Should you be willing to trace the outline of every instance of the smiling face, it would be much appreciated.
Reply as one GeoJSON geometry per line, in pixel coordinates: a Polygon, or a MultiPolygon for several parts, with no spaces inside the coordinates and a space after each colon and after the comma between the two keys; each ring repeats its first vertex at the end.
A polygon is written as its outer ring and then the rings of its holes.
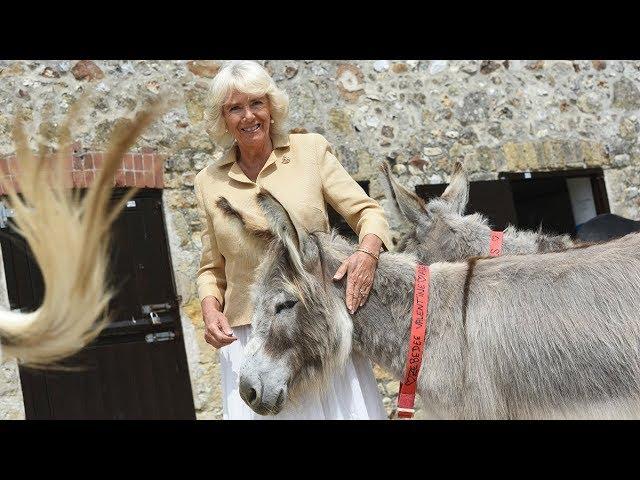
{"type": "Polygon", "coordinates": [[[228,130],[233,136],[241,147],[256,148],[265,144],[269,139],[271,116],[269,101],[266,95],[259,96],[246,94],[234,90],[229,96],[223,106],[223,116],[228,130]]]}

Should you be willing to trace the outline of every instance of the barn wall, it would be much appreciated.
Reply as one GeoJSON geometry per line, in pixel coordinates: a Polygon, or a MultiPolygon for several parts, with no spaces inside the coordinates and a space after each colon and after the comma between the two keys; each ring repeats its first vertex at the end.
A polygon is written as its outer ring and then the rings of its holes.
{"type": "MultiPolygon", "coordinates": [[[[387,160],[402,183],[410,186],[448,181],[453,160],[463,160],[472,180],[495,179],[500,171],[557,170],[599,166],[603,168],[612,212],[640,220],[640,158],[637,139],[640,128],[640,61],[504,61],[262,61],[291,99],[290,127],[323,134],[334,145],[339,159],[356,180],[371,180],[370,194],[386,206],[375,178],[376,164],[387,160]]],[[[174,102],[168,113],[140,139],[135,149],[153,148],[166,157],[164,203],[178,292],[183,298],[183,324],[198,418],[221,418],[219,365],[216,352],[205,344],[194,279],[199,254],[202,225],[196,213],[193,183],[195,174],[222,154],[204,131],[203,118],[208,85],[222,63],[217,61],[69,61],[0,61],[0,154],[13,153],[10,137],[11,118],[19,106],[33,133],[55,139],[55,128],[72,102],[90,88],[95,92],[85,115],[73,131],[83,148],[102,150],[113,127],[126,126],[135,111],[147,100],[165,92],[174,102]]],[[[20,390],[14,365],[4,365],[0,377],[0,416],[21,417],[20,390]]],[[[389,410],[398,385],[379,370],[379,384],[389,410]]],[[[395,230],[402,226],[397,218],[389,217],[395,230]]]]}

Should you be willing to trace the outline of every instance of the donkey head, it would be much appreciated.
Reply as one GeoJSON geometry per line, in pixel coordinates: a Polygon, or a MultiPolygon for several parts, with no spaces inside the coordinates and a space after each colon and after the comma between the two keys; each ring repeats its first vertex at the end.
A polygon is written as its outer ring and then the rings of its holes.
{"type": "Polygon", "coordinates": [[[310,386],[322,386],[326,377],[333,368],[344,363],[351,349],[352,324],[344,305],[332,292],[336,288],[331,281],[332,270],[325,267],[321,247],[316,235],[297,229],[284,208],[270,193],[263,191],[258,195],[258,203],[264,211],[273,239],[262,262],[256,271],[252,294],[254,307],[251,337],[245,349],[245,359],[240,371],[240,396],[258,415],[277,414],[288,399],[295,398],[296,391],[305,390],[310,386]]]}
{"type": "Polygon", "coordinates": [[[469,256],[468,251],[469,235],[486,222],[478,215],[463,216],[469,197],[469,183],[461,163],[456,162],[451,181],[441,196],[425,203],[422,199],[401,185],[392,177],[389,167],[386,163],[381,164],[379,180],[394,210],[411,224],[411,230],[401,238],[396,251],[414,253],[421,262],[429,264],[442,261],[458,261],[469,256]]]}

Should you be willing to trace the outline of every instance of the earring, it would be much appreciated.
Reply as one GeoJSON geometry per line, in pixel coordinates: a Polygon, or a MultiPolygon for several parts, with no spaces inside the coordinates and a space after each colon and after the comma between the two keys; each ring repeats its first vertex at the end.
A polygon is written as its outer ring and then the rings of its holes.
{"type": "Polygon", "coordinates": [[[274,121],[272,118],[270,122],[272,125],[274,122],[274,121]]]}

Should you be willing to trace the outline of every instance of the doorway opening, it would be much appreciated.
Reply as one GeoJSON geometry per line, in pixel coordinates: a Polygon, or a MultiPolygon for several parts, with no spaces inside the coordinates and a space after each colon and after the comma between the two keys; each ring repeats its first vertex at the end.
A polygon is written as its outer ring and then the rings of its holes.
{"type": "MultiPolygon", "coordinates": [[[[512,224],[519,229],[534,230],[542,229],[547,234],[568,234],[574,237],[583,223],[596,216],[610,211],[602,168],[545,172],[500,172],[499,180],[470,182],[469,202],[465,213],[480,213],[487,217],[492,227],[501,230],[512,224]]],[[[447,183],[433,185],[419,185],[415,187],[416,194],[426,201],[443,193],[447,183]]]]}

